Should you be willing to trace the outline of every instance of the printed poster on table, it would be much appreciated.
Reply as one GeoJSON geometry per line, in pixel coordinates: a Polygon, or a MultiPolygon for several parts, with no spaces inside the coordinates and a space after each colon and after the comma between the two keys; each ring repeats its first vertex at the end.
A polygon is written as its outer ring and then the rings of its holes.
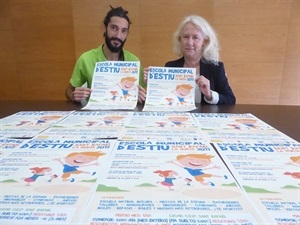
{"type": "Polygon", "coordinates": [[[147,82],[147,96],[143,110],[144,111],[190,111],[196,109],[195,102],[195,80],[196,68],[158,67],[149,67],[149,70],[147,82]]]}
{"type": "Polygon", "coordinates": [[[115,140],[48,140],[32,139],[22,145],[18,148],[6,150],[2,150],[0,173],[0,187],[1,191],[0,200],[0,211],[1,225],[12,225],[16,224],[25,225],[39,224],[64,225],[77,224],[80,219],[82,210],[86,205],[92,192],[94,191],[97,179],[101,176],[101,172],[112,150],[115,140]]]}
{"type": "Polygon", "coordinates": [[[241,225],[246,225],[262,224],[260,216],[247,202],[245,197],[228,170],[209,143],[199,142],[137,141],[118,141],[115,146],[101,177],[98,181],[96,191],[91,198],[81,224],[102,224],[107,221],[112,224],[141,225],[171,224],[190,225],[226,225],[230,224],[241,225]]]}
{"type": "Polygon", "coordinates": [[[71,115],[67,118],[54,125],[50,128],[38,135],[37,137],[46,139],[50,138],[52,139],[56,138],[61,139],[90,139],[113,138],[117,138],[120,132],[124,125],[126,125],[131,117],[133,112],[123,111],[76,111],[71,115]]]}
{"type": "Polygon", "coordinates": [[[214,145],[225,162],[229,167],[230,170],[237,179],[238,183],[242,186],[255,207],[263,214],[265,218],[273,222],[268,224],[281,225],[300,225],[300,219],[299,211],[300,207],[300,143],[277,143],[271,142],[267,143],[251,142],[246,143],[214,143],[214,145]]]}
{"type": "Polygon", "coordinates": [[[87,104],[82,110],[115,110],[119,109],[128,110],[132,110],[136,107],[138,100],[138,90],[140,67],[140,61],[106,61],[96,63],[93,76],[92,85],[91,87],[92,91],[89,100],[87,104]]]}
{"type": "Polygon", "coordinates": [[[31,138],[63,119],[74,111],[22,111],[17,113],[16,113],[4,118],[0,119],[0,137],[5,138],[31,138]]]}
{"type": "Polygon", "coordinates": [[[186,112],[133,112],[133,114],[129,121],[120,132],[119,137],[120,140],[156,140],[179,141],[185,141],[190,140],[195,141],[204,140],[204,136],[192,117],[190,113],[186,112]]]}
{"type": "Polygon", "coordinates": [[[21,145],[27,141],[27,139],[14,139],[4,138],[0,138],[0,155],[1,155],[3,150],[7,150],[17,148],[21,145]]]}
{"type": "Polygon", "coordinates": [[[193,117],[209,142],[241,142],[256,141],[269,143],[270,142],[279,142],[283,143],[288,142],[296,142],[296,141],[266,123],[253,115],[249,113],[241,114],[219,113],[191,113],[193,117]]]}

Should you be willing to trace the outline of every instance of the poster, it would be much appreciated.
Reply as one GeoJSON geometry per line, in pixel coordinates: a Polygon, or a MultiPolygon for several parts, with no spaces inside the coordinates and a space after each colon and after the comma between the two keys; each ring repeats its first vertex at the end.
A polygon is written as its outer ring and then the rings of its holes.
{"type": "Polygon", "coordinates": [[[256,141],[269,143],[270,142],[279,142],[283,143],[288,142],[296,142],[296,141],[274,128],[258,118],[253,115],[249,113],[241,114],[219,113],[191,113],[193,117],[209,142],[241,142],[256,141]]]}
{"type": "Polygon", "coordinates": [[[120,132],[123,127],[127,124],[131,117],[133,112],[123,111],[76,111],[71,115],[67,118],[52,126],[52,127],[41,133],[37,136],[38,138],[49,139],[88,139],[108,139],[106,138],[114,139],[118,138],[120,132]]]}
{"type": "Polygon", "coordinates": [[[82,110],[115,110],[119,109],[126,110],[132,110],[136,107],[138,100],[138,86],[139,82],[140,62],[138,61],[107,61],[96,63],[93,76],[92,85],[91,87],[92,91],[89,100],[87,104],[82,110]]]}
{"type": "Polygon", "coordinates": [[[112,140],[50,140],[32,139],[17,148],[6,150],[2,150],[0,172],[0,187],[1,191],[0,200],[0,219],[2,225],[27,224],[38,224],[64,225],[77,224],[81,216],[81,212],[87,203],[92,192],[93,193],[96,180],[101,176],[101,172],[115,142],[112,140]]]}
{"type": "Polygon", "coordinates": [[[146,225],[163,224],[199,225],[203,224],[222,225],[234,224],[239,225],[259,224],[262,220],[258,214],[247,202],[241,190],[216,153],[208,143],[202,142],[170,142],[136,141],[118,141],[102,174],[102,179],[98,179],[97,188],[88,205],[82,221],[83,224],[100,224],[104,223],[133,225],[138,224],[146,225]]]}
{"type": "Polygon", "coordinates": [[[248,197],[253,204],[268,220],[273,221],[269,224],[280,225],[296,225],[300,224],[299,207],[300,209],[300,143],[276,143],[272,142],[268,143],[248,142],[250,143],[214,143],[214,145],[237,180],[246,193],[248,197]]]}
{"type": "Polygon", "coordinates": [[[22,111],[17,113],[16,113],[4,118],[0,119],[0,137],[11,138],[31,138],[63,119],[74,111],[22,111]]]}
{"type": "Polygon", "coordinates": [[[195,102],[195,77],[196,69],[194,68],[153,67],[152,67],[149,67],[149,70],[147,82],[147,96],[143,110],[144,111],[189,111],[196,109],[195,102]]]}
{"type": "Polygon", "coordinates": [[[204,137],[194,120],[190,113],[186,112],[134,112],[131,118],[129,121],[120,132],[119,139],[122,140],[155,140],[178,141],[192,141],[203,140],[204,137]]]}
{"type": "Polygon", "coordinates": [[[2,150],[7,150],[16,148],[21,145],[28,140],[26,139],[14,139],[4,138],[0,138],[0,154],[2,154],[2,150]]]}

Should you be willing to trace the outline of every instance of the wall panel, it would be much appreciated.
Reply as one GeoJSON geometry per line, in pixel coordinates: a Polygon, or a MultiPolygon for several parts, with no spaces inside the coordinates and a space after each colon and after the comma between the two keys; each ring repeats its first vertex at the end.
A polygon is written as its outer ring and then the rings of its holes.
{"type": "MultiPolygon", "coordinates": [[[[43,99],[65,99],[64,95],[64,91],[68,81],[67,77],[71,72],[75,61],[72,11],[71,2],[67,0],[54,2],[50,0],[37,1],[33,0],[13,0],[5,1],[1,0],[1,4],[9,13],[11,24],[11,36],[12,44],[7,52],[11,52],[15,55],[10,58],[6,54],[1,60],[0,65],[4,66],[5,70],[1,72],[1,99],[28,99],[32,100],[43,99]],[[2,77],[7,76],[3,80],[7,81],[9,76],[13,79],[9,79],[11,86],[15,89],[7,88],[7,84],[2,83],[2,77]],[[16,69],[8,69],[7,66],[12,67],[16,69]]],[[[1,50],[5,48],[2,41],[1,50]]]]}
{"type": "Polygon", "coordinates": [[[213,26],[218,34],[221,46],[221,60],[224,61],[229,80],[237,97],[237,104],[273,104],[300,105],[300,0],[158,0],[111,0],[44,0],[40,1],[32,0],[0,0],[0,100],[6,99],[53,100],[65,100],[64,93],[75,63],[80,54],[92,48],[98,47],[103,41],[102,22],[110,6],[122,6],[129,11],[132,24],[125,48],[134,53],[140,58],[143,66],[163,66],[165,62],[178,58],[172,51],[172,36],[182,18],[191,14],[199,14],[208,20],[213,26]]]}
{"type": "Polygon", "coordinates": [[[300,68],[299,63],[285,63],[281,83],[279,90],[280,90],[279,103],[281,105],[300,105],[300,76],[299,72],[300,68]]]}

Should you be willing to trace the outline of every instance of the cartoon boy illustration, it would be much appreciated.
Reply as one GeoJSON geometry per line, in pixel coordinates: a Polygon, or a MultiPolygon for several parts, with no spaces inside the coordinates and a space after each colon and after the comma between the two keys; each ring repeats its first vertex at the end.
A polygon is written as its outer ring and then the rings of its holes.
{"type": "Polygon", "coordinates": [[[292,165],[298,167],[300,167],[300,156],[291,156],[290,159],[291,160],[287,163],[285,164],[289,165],[292,165]]]}
{"type": "Polygon", "coordinates": [[[185,125],[182,123],[188,120],[188,119],[187,117],[175,116],[173,117],[169,117],[168,120],[172,122],[174,124],[173,126],[175,125],[181,127],[179,126],[185,125]]]}
{"type": "MultiPolygon", "coordinates": [[[[219,169],[220,167],[216,166],[206,167],[211,164],[212,164],[211,160],[214,156],[209,155],[205,154],[188,154],[184,155],[178,155],[176,159],[177,161],[178,162],[172,161],[168,163],[172,163],[185,169],[195,180],[203,185],[208,185],[215,186],[215,184],[211,182],[205,182],[205,179],[208,178],[213,177],[217,177],[222,178],[222,176],[205,173],[204,170],[214,169],[215,168],[219,169]]],[[[224,178],[227,179],[227,177],[225,174],[224,178]]]]}
{"type": "MultiPolygon", "coordinates": [[[[255,124],[258,122],[254,119],[248,118],[242,118],[234,120],[243,126],[247,129],[256,129],[259,127],[255,124]]],[[[241,130],[241,127],[240,128],[241,130]]]]}
{"type": "Polygon", "coordinates": [[[187,102],[184,100],[189,97],[191,97],[190,94],[191,90],[193,87],[189,84],[180,84],[182,85],[177,85],[175,91],[173,91],[174,93],[177,97],[180,104],[182,105],[187,102]]]}
{"type": "Polygon", "coordinates": [[[176,176],[179,174],[175,171],[171,170],[157,170],[153,172],[156,173],[161,177],[164,177],[164,181],[158,182],[156,183],[159,183],[163,185],[163,186],[167,186],[169,189],[169,191],[173,191],[175,189],[171,188],[174,186],[173,181],[176,180],[176,176]]]}
{"type": "Polygon", "coordinates": [[[26,186],[30,186],[30,183],[35,182],[39,177],[43,176],[47,173],[49,173],[53,170],[49,167],[32,167],[34,168],[30,168],[30,169],[33,174],[32,176],[25,178],[24,179],[25,183],[26,181],[26,186]]]}
{"type": "Polygon", "coordinates": [[[120,88],[121,87],[124,100],[127,100],[128,97],[132,95],[128,92],[135,89],[135,82],[137,79],[133,77],[125,77],[123,78],[122,78],[119,84],[120,88]]]}
{"type": "Polygon", "coordinates": [[[72,175],[84,173],[85,174],[90,174],[95,176],[96,172],[91,173],[86,171],[78,170],[78,169],[82,167],[93,166],[93,165],[98,166],[99,164],[97,161],[98,157],[101,156],[105,155],[105,153],[99,152],[75,152],[71,153],[65,157],[65,163],[59,158],[53,159],[57,161],[62,165],[63,165],[63,173],[61,177],[63,181],[67,181],[74,182],[75,180],[74,178],[70,178],[71,176],[72,175]],[[93,163],[90,162],[95,162],[93,163]]]}

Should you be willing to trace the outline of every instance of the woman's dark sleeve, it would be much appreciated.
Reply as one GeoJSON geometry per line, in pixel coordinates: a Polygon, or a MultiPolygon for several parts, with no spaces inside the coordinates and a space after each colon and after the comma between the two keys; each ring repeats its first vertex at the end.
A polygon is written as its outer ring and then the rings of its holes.
{"type": "Polygon", "coordinates": [[[235,104],[236,102],[236,98],[229,84],[228,79],[225,72],[224,64],[221,62],[220,61],[218,66],[213,66],[214,74],[215,88],[214,92],[215,90],[219,95],[219,102],[216,104],[235,104]]]}

